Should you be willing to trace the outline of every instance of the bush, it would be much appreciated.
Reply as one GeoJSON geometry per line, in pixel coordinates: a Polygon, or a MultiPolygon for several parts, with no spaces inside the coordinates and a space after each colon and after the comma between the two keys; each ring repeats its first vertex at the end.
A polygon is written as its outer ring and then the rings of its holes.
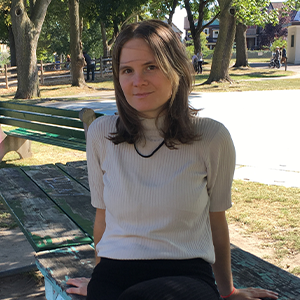
{"type": "Polygon", "coordinates": [[[274,51],[275,53],[276,47],[280,47],[280,49],[283,45],[287,46],[287,41],[285,40],[281,37],[277,38],[275,38],[273,43],[270,48],[270,49],[273,53],[274,51]]]}
{"type": "Polygon", "coordinates": [[[10,56],[8,52],[4,52],[0,53],[0,66],[1,68],[4,67],[5,64],[9,64],[10,62],[10,56]]]}

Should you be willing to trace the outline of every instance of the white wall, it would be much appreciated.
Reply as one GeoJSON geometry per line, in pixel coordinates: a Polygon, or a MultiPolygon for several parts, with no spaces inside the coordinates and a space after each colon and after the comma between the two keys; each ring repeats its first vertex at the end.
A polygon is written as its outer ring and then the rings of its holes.
{"type": "Polygon", "coordinates": [[[293,25],[288,27],[288,31],[287,48],[287,52],[288,62],[296,64],[300,64],[300,25],[293,25]],[[291,47],[292,40],[292,36],[294,36],[294,47],[291,47]]]}

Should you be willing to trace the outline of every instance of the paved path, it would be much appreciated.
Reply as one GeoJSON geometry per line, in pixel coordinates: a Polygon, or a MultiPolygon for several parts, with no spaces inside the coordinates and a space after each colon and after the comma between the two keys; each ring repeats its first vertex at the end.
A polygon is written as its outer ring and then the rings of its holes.
{"type": "MultiPolygon", "coordinates": [[[[197,93],[195,92],[190,95],[190,101],[192,106],[203,109],[199,114],[204,117],[209,117],[221,122],[227,127],[231,134],[236,147],[238,168],[236,174],[236,178],[243,178],[264,183],[300,187],[300,161],[299,157],[300,149],[300,143],[297,138],[300,125],[299,110],[300,112],[300,90],[283,90],[278,91],[235,92],[227,93],[197,93]],[[246,169],[241,170],[241,166],[250,167],[248,176],[245,172],[246,169]],[[277,175],[272,179],[268,179],[270,174],[270,170],[277,175]],[[277,173],[280,171],[285,171],[285,173],[277,173]]],[[[84,107],[90,107],[97,111],[107,114],[113,114],[117,110],[113,92],[105,92],[97,99],[88,101],[60,102],[48,104],[52,106],[81,110],[80,109],[84,107]]]]}

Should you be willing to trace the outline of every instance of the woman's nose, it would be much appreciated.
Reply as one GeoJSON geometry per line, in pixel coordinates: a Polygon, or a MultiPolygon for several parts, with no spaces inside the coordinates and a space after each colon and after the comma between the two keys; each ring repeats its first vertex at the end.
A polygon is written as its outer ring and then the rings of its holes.
{"type": "Polygon", "coordinates": [[[136,72],[134,75],[133,82],[134,86],[138,86],[147,84],[147,81],[144,73],[142,72],[136,72]]]}

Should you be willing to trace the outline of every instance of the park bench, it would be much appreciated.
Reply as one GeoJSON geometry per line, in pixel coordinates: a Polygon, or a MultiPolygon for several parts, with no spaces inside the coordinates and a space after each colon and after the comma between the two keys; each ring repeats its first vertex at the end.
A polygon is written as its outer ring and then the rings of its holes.
{"type": "MultiPolygon", "coordinates": [[[[46,106],[23,104],[24,103],[0,102],[0,163],[5,154],[11,151],[15,151],[19,154],[20,158],[32,157],[31,146],[31,141],[35,141],[43,143],[55,145],[76,150],[85,151],[86,147],[84,126],[79,117],[79,111],[65,109],[45,107],[46,106]],[[17,128],[7,131],[2,131],[1,124],[13,126],[17,128]]],[[[96,112],[96,117],[103,115],[96,112]]]]}
{"type": "MultiPolygon", "coordinates": [[[[86,160],[64,164],[59,163],[37,166],[32,166],[0,169],[0,198],[4,201],[20,227],[35,250],[36,265],[45,278],[45,292],[47,300],[82,300],[86,298],[78,295],[71,295],[66,293],[68,278],[81,277],[91,277],[94,265],[93,224],[95,210],[90,204],[90,193],[88,183],[86,160]]],[[[300,300],[300,279],[293,275],[231,244],[232,269],[235,286],[239,288],[252,286],[264,288],[279,292],[279,300],[300,300]]]]}
{"type": "MultiPolygon", "coordinates": [[[[0,196],[15,217],[20,227],[36,252],[36,265],[45,278],[45,291],[47,300],[83,300],[84,296],[70,295],[65,292],[67,287],[66,282],[68,278],[79,277],[90,277],[94,266],[93,229],[93,223],[95,210],[90,204],[90,194],[88,182],[86,161],[78,161],[65,164],[53,164],[36,166],[0,169],[0,196]]],[[[278,291],[280,300],[300,300],[300,279],[293,275],[231,244],[232,254],[232,268],[235,286],[239,288],[252,286],[278,291]]]]}

